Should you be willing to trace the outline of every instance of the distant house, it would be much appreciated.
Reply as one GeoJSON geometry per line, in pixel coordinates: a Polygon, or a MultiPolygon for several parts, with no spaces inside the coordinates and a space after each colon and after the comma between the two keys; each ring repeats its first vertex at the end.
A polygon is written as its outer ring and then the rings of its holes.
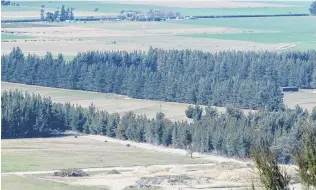
{"type": "Polygon", "coordinates": [[[280,87],[280,91],[283,92],[295,92],[299,91],[298,87],[280,87]]]}

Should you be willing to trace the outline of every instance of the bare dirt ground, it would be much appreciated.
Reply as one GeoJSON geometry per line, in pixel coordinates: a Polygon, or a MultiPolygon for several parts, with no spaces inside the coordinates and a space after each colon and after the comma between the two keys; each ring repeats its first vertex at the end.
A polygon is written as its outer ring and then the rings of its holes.
{"type": "MultiPolygon", "coordinates": [[[[186,163],[157,165],[153,164],[145,166],[141,165],[118,167],[92,168],[82,169],[87,172],[99,171],[98,174],[80,178],[72,177],[68,178],[58,177],[53,177],[52,174],[55,170],[24,172],[18,172],[2,173],[2,175],[31,175],[38,180],[46,180],[73,185],[98,186],[105,186],[115,190],[120,190],[132,185],[136,185],[136,182],[161,187],[168,190],[189,189],[247,189],[252,182],[256,184],[258,182],[251,162],[244,160],[239,160],[218,156],[194,153],[194,159],[203,160],[209,162],[204,164],[184,164],[186,163]],[[115,169],[120,174],[108,174],[107,171],[115,169]]],[[[170,160],[174,156],[181,156],[185,157],[185,151],[178,149],[159,147],[153,145],[128,141],[122,141],[102,136],[89,135],[79,136],[76,140],[72,137],[59,138],[55,140],[44,139],[43,143],[50,141],[64,141],[76,143],[80,142],[80,146],[88,140],[89,144],[107,141],[109,145],[105,144],[104,146],[111,146],[111,143],[116,146],[122,145],[127,149],[125,145],[130,144],[135,149],[139,149],[145,151],[150,151],[157,154],[163,153],[170,154],[170,160]]],[[[282,168],[292,175],[296,176],[295,168],[291,166],[286,166],[282,168]]],[[[61,148],[57,145],[51,144],[51,148],[61,148]]],[[[299,189],[299,184],[294,184],[295,189],[299,189]]],[[[28,140],[25,139],[22,141],[27,142],[28,140]]],[[[6,143],[6,139],[1,141],[6,143]]],[[[139,154],[142,158],[144,155],[139,154]]],[[[22,140],[12,140],[15,141],[20,141],[22,140]]],[[[104,158],[111,162],[111,160],[104,158]]],[[[5,147],[9,145],[5,144],[5,147]]],[[[14,149],[12,151],[18,151],[14,149]]],[[[134,157],[130,157],[132,160],[134,157]]],[[[120,154],[118,149],[118,154],[120,154]]]]}
{"type": "Polygon", "coordinates": [[[243,2],[224,0],[203,0],[191,1],[187,0],[185,1],[179,0],[175,0],[169,1],[165,0],[159,1],[161,0],[153,0],[145,1],[139,0],[133,1],[119,0],[118,3],[136,4],[164,6],[171,7],[193,8],[248,8],[269,7],[290,7],[293,5],[287,5],[286,3],[282,4],[267,3],[261,2],[243,2]]]}

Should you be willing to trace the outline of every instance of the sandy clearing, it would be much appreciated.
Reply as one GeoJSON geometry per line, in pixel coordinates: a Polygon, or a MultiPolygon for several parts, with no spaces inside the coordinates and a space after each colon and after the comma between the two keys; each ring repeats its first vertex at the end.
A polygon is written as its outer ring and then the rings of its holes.
{"type": "Polygon", "coordinates": [[[130,1],[126,1],[122,0],[124,1],[116,1],[116,2],[124,4],[133,4],[152,5],[170,7],[192,8],[248,8],[269,7],[293,7],[293,5],[289,5],[285,3],[283,4],[266,3],[260,2],[241,2],[222,0],[223,1],[217,0],[200,0],[194,1],[184,0],[186,1],[178,0],[173,0],[169,1],[165,0],[160,1],[158,0],[140,1],[142,0],[130,1]]]}

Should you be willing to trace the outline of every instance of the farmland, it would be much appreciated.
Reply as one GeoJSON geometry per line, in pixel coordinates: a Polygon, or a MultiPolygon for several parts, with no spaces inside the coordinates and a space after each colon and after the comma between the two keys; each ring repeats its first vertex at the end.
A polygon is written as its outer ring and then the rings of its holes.
{"type": "Polygon", "coordinates": [[[1,39],[3,40],[7,40],[22,39],[28,39],[33,37],[25,36],[14,35],[6,34],[1,34],[1,39]]]}
{"type": "MultiPolygon", "coordinates": [[[[172,185],[171,181],[157,181],[155,185],[164,189],[179,188],[185,188],[192,189],[196,188],[221,189],[229,188],[234,189],[247,188],[250,182],[256,182],[257,180],[253,175],[252,165],[249,163],[217,156],[199,154],[195,154],[194,160],[184,156],[185,151],[174,149],[153,146],[140,143],[125,142],[104,137],[89,135],[76,138],[72,136],[66,137],[38,139],[30,139],[2,140],[2,165],[3,169],[2,178],[2,189],[17,189],[22,186],[18,185],[24,183],[23,187],[29,187],[33,189],[40,189],[44,188],[49,190],[62,189],[70,190],[75,189],[100,189],[101,187],[105,189],[123,189],[130,185],[134,185],[136,181],[145,179],[143,177],[153,180],[170,176],[184,176],[182,181],[172,185]],[[73,177],[64,178],[52,176],[53,171],[50,169],[64,168],[69,167],[82,167],[90,176],[81,178],[73,177]],[[15,159],[10,162],[7,157],[14,155],[16,157],[28,159],[19,162],[15,159]],[[119,174],[107,174],[112,169],[118,170],[119,174]],[[4,173],[9,171],[22,171],[15,173],[4,173]],[[126,143],[131,143],[132,147],[126,147],[126,143]],[[17,166],[12,163],[19,163],[17,166]]],[[[294,167],[287,167],[285,168],[294,178],[293,183],[297,183],[295,179],[296,173],[294,167]]]]}
{"type": "MultiPolygon", "coordinates": [[[[137,182],[152,185],[149,189],[222,189],[249,189],[251,183],[259,186],[252,163],[249,159],[249,147],[256,144],[256,140],[265,135],[273,141],[273,148],[280,152],[280,160],[291,164],[290,152],[303,140],[297,138],[300,126],[309,123],[299,109],[294,111],[274,110],[275,112],[244,109],[245,117],[233,108],[236,113],[228,113],[226,107],[217,107],[216,117],[203,113],[202,119],[189,119],[184,112],[192,104],[138,99],[124,95],[28,85],[1,81],[1,91],[16,90],[38,94],[44,97],[50,97],[53,102],[79,105],[86,109],[78,114],[78,122],[84,112],[84,123],[90,125],[81,132],[68,131],[55,137],[41,138],[1,139],[2,189],[11,190],[28,189],[67,190],[84,189],[91,190],[126,189],[137,182]],[[142,127],[140,123],[128,118],[116,123],[115,136],[109,137],[108,129],[112,129],[112,119],[107,114],[106,126],[97,122],[101,120],[99,112],[89,115],[91,104],[98,110],[105,110],[110,113],[117,113],[122,116],[131,111],[138,115],[144,115],[149,118],[142,127]],[[61,177],[53,176],[54,171],[69,168],[81,168],[90,175],[87,177],[61,177]],[[186,154],[189,141],[197,144],[191,159],[186,154]],[[143,133],[141,139],[136,142],[131,137],[135,131],[143,133]],[[93,124],[99,128],[106,128],[106,134],[93,131],[93,124]],[[161,136],[169,141],[167,145],[156,140],[161,136]],[[165,115],[161,120],[157,118],[160,111],[165,115]],[[108,174],[115,169],[119,174],[108,174]],[[234,156],[230,158],[219,155],[234,156]]],[[[42,58],[50,51],[55,59],[62,52],[66,65],[84,65],[78,72],[88,74],[77,78],[86,82],[73,89],[88,89],[88,82],[96,83],[96,73],[100,68],[95,69],[89,62],[96,59],[82,58],[78,61],[69,62],[79,53],[90,51],[148,51],[150,47],[165,49],[185,50],[189,49],[212,53],[231,50],[242,51],[273,51],[280,52],[296,50],[316,50],[316,16],[252,18],[227,18],[184,20],[180,19],[157,22],[117,21],[103,21],[83,22],[79,21],[55,22],[5,23],[1,25],[1,54],[9,54],[14,47],[20,47],[24,54],[35,54],[42,58]]],[[[90,1],[89,2],[79,1],[20,1],[18,6],[2,6],[2,19],[12,20],[19,19],[39,19],[41,6],[45,5],[45,11],[55,11],[63,5],[74,8],[75,17],[117,17],[121,10],[138,10],[145,13],[152,9],[178,11],[185,16],[218,15],[290,14],[300,13],[307,14],[311,2],[257,1],[259,2],[206,0],[194,1],[161,1],[157,0],[139,1],[90,1]]],[[[269,54],[258,56],[258,60],[247,60],[240,56],[243,67],[237,68],[246,75],[230,76],[238,69],[231,69],[225,73],[225,66],[213,69],[227,74],[207,81],[209,73],[201,74],[208,67],[202,65],[196,70],[193,65],[182,67],[203,52],[177,52],[168,58],[169,65],[180,65],[174,71],[163,73],[162,77],[172,79],[166,84],[170,89],[196,96],[189,93],[190,86],[228,81],[216,87],[195,88],[196,91],[205,92],[206,99],[214,100],[207,94],[208,90],[219,92],[218,99],[226,94],[235,94],[239,101],[257,96],[252,83],[244,83],[238,89],[248,89],[238,94],[234,91],[221,91],[221,87],[239,83],[235,78],[249,77],[249,81],[258,80],[257,86],[264,86],[265,78],[270,76],[267,66],[269,54]],[[177,74],[188,70],[202,79],[191,85],[169,85],[175,82],[184,84],[192,76],[189,72],[180,79],[177,74]],[[261,78],[261,71],[268,74],[261,78]]],[[[313,61],[311,56],[310,60],[295,60],[296,65],[285,61],[289,67],[277,67],[285,70],[275,80],[284,79],[286,84],[300,84],[303,89],[305,82],[311,88],[315,88],[314,71],[308,72],[311,76],[303,77],[313,61]],[[296,66],[301,64],[303,68],[296,72],[296,66]],[[293,77],[288,77],[287,72],[291,73],[293,77]],[[295,75],[301,78],[296,80],[295,75]]],[[[295,108],[297,104],[311,113],[316,104],[316,93],[312,90],[301,89],[296,93],[284,92],[283,103],[290,108],[295,108]]],[[[5,74],[11,81],[19,82],[31,75],[29,71],[47,71],[48,66],[41,70],[36,65],[35,69],[21,69],[22,76],[12,77],[19,74],[20,70],[13,71],[11,66],[5,74]]],[[[283,167],[292,177],[291,188],[300,189],[300,182],[295,165],[288,165],[283,167]]],[[[13,126],[23,126],[13,122],[27,120],[27,115],[16,118],[6,113],[9,119],[2,121],[2,125],[13,126]]],[[[35,128],[41,124],[41,111],[32,110],[30,105],[24,103],[31,112],[25,111],[36,117],[35,128]]],[[[273,92],[268,88],[260,91],[257,101],[267,99],[273,92]]],[[[222,60],[230,66],[231,62],[238,53],[233,53],[222,60]]],[[[122,64],[138,64],[129,54],[122,64]]],[[[31,82],[25,83],[41,85],[45,82],[34,79],[42,74],[35,74],[31,82]]],[[[144,55],[139,63],[150,64],[151,55],[144,55]]],[[[101,65],[113,60],[104,61],[103,57],[111,57],[110,53],[105,56],[100,54],[98,61],[101,65]]],[[[138,74],[129,76],[131,80],[145,72],[134,66],[138,74]]],[[[61,83],[68,83],[70,73],[63,78],[58,75],[61,83]]],[[[17,113],[15,109],[21,109],[16,104],[13,110],[8,103],[8,113],[17,113]]],[[[205,59],[205,64],[214,64],[215,56],[205,59]]],[[[73,111],[68,118],[75,123],[77,112],[73,111]]],[[[8,56],[5,60],[8,66],[16,60],[8,56]]],[[[58,110],[54,104],[51,118],[55,117],[58,110]]],[[[73,71],[60,66],[61,73],[73,71]]],[[[68,123],[66,130],[78,130],[68,123]]],[[[29,55],[27,65],[35,65],[29,55]]],[[[90,90],[105,92],[114,92],[95,88],[90,90]]],[[[133,89],[136,82],[132,81],[129,86],[133,89]]],[[[63,120],[66,112],[59,112],[63,120]]],[[[41,59],[41,63],[54,63],[58,61],[46,62],[41,59]]],[[[64,84],[56,87],[70,88],[64,84]]],[[[122,75],[126,74],[129,68],[127,66],[122,75]]],[[[161,59],[166,57],[157,51],[161,59]]],[[[157,66],[165,64],[158,60],[157,66]]],[[[107,77],[112,75],[102,73],[107,77]]],[[[231,104],[216,104],[222,106],[231,104]]],[[[52,84],[46,81],[47,86],[52,84]]]]}
{"type": "Polygon", "coordinates": [[[208,19],[193,21],[183,21],[182,24],[187,24],[191,25],[193,24],[199,27],[206,26],[226,27],[229,28],[244,29],[245,32],[241,33],[235,33],[199,34],[190,34],[182,35],[188,37],[208,39],[210,38],[215,39],[229,40],[244,41],[264,43],[268,44],[279,43],[292,43],[297,44],[291,49],[300,50],[315,49],[316,45],[315,37],[316,25],[310,24],[316,21],[316,17],[293,17],[289,18],[279,17],[274,17],[272,18],[243,18],[229,19],[231,18],[223,19],[208,19]],[[298,27],[293,27],[293,22],[298,27]],[[256,31],[260,30],[262,31],[256,32],[256,31]],[[310,46],[313,45],[313,48],[310,46]],[[291,20],[290,22],[287,20],[291,20]]]}
{"type": "MultiPolygon", "coordinates": [[[[66,56],[74,56],[79,52],[84,52],[88,50],[121,50],[132,51],[136,50],[147,51],[150,46],[165,49],[184,49],[189,46],[194,49],[212,52],[227,50],[253,50],[257,51],[268,50],[282,51],[289,50],[307,50],[315,48],[315,25],[311,24],[315,22],[315,17],[292,17],[288,18],[275,17],[271,18],[248,18],[208,19],[156,22],[100,22],[78,23],[37,23],[32,29],[27,25],[22,25],[18,23],[2,25],[2,29],[8,32],[19,33],[38,38],[36,41],[28,42],[21,39],[18,43],[25,53],[35,53],[43,57],[48,50],[56,56],[59,52],[66,56]],[[65,42],[70,46],[64,46],[65,42]],[[294,23],[296,27],[292,27],[294,23]]],[[[247,2],[227,1],[214,3],[210,1],[197,2],[193,4],[188,1],[180,2],[167,2],[149,1],[140,3],[135,1],[128,2],[120,1],[116,3],[110,2],[92,2],[87,5],[83,2],[64,2],[44,3],[46,11],[52,11],[63,5],[75,8],[74,15],[79,16],[117,16],[121,10],[139,10],[145,12],[151,9],[157,9],[178,11],[183,15],[221,15],[252,14],[269,14],[308,13],[309,2],[247,2]],[[98,8],[97,12],[93,11],[98,8]]],[[[22,1],[19,7],[2,7],[2,19],[35,18],[39,18],[39,9],[44,2],[22,1]]],[[[8,53],[18,44],[14,42],[7,42],[2,44],[2,53],[8,53]]]]}

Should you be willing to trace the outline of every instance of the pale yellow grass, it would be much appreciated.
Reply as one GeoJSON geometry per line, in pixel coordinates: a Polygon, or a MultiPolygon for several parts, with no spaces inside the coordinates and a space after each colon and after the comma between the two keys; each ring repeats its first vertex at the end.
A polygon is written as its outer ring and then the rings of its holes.
{"type": "Polygon", "coordinates": [[[101,168],[106,167],[112,167],[116,166],[120,167],[129,166],[140,166],[158,164],[173,164],[204,163],[208,161],[200,159],[191,159],[183,155],[172,154],[150,150],[147,150],[135,147],[128,147],[122,144],[100,141],[82,137],[75,138],[71,136],[69,137],[47,138],[21,139],[1,140],[2,164],[2,172],[29,171],[52,170],[68,168],[90,168],[97,167],[101,168]]]}
{"type": "MultiPolygon", "coordinates": [[[[41,179],[50,180],[65,183],[72,185],[106,185],[113,189],[122,189],[127,186],[135,184],[135,182],[143,177],[151,177],[171,175],[187,175],[194,179],[188,184],[171,185],[167,183],[158,184],[156,185],[169,190],[180,188],[189,189],[205,188],[203,189],[247,189],[252,182],[257,183],[258,181],[257,176],[250,161],[240,161],[224,157],[211,155],[194,153],[194,160],[199,159],[209,160],[211,163],[203,164],[172,164],[166,165],[144,166],[134,168],[126,167],[126,171],[119,174],[112,175],[106,174],[106,172],[88,177],[78,179],[76,178],[62,178],[58,177],[42,176],[41,179]],[[207,179],[209,180],[200,180],[201,178],[207,179]]],[[[185,156],[185,151],[183,150],[160,147],[148,144],[128,142],[117,140],[102,136],[89,135],[84,137],[102,142],[106,139],[110,142],[122,144],[130,143],[137,148],[141,148],[145,150],[150,150],[159,152],[163,152],[181,155],[185,156]]],[[[288,172],[292,176],[297,176],[296,168],[292,166],[282,166],[282,169],[288,172]]]]}
{"type": "Polygon", "coordinates": [[[105,23],[103,28],[98,28],[103,26],[99,23],[98,27],[87,27],[82,25],[78,26],[52,27],[43,27],[21,28],[11,28],[7,29],[5,28],[1,31],[4,33],[11,33],[22,34],[30,36],[38,37],[51,38],[88,38],[120,36],[140,36],[163,35],[161,34],[168,35],[172,35],[192,33],[202,34],[205,33],[209,34],[224,33],[240,33],[243,31],[238,29],[221,27],[213,27],[191,28],[183,28],[167,29],[169,28],[161,29],[143,29],[140,27],[139,29],[131,30],[107,29],[105,29],[106,25],[105,23]]]}
{"type": "Polygon", "coordinates": [[[230,40],[211,39],[211,38],[206,39],[167,35],[158,35],[154,36],[116,36],[84,39],[81,41],[50,41],[50,42],[39,40],[41,41],[32,42],[23,40],[19,40],[7,42],[2,42],[2,54],[6,54],[12,51],[13,47],[20,47],[26,54],[30,53],[32,54],[45,55],[48,50],[54,55],[61,53],[66,56],[75,56],[80,52],[84,52],[92,50],[104,51],[108,50],[113,51],[120,50],[132,52],[136,50],[147,51],[150,47],[166,49],[195,49],[210,52],[214,52],[230,50],[251,51],[251,50],[256,51],[268,50],[273,51],[279,50],[283,47],[288,45],[287,43],[273,44],[250,42],[230,40]],[[117,42],[114,44],[111,42],[117,42]]]}
{"type": "MultiPolygon", "coordinates": [[[[4,11],[5,12],[1,12],[1,19],[21,19],[30,18],[39,19],[40,17],[40,11],[4,11]]],[[[86,11],[74,10],[74,15],[76,15],[78,17],[83,17],[96,16],[100,17],[105,16],[116,16],[119,14],[117,13],[112,13],[98,12],[86,11]]],[[[51,10],[49,9],[45,11],[54,11],[56,10],[51,10]]],[[[38,9],[40,10],[40,8],[38,9]]]]}
{"type": "Polygon", "coordinates": [[[124,0],[120,0],[115,2],[120,3],[148,5],[153,5],[169,7],[173,7],[192,8],[249,8],[270,7],[290,7],[294,5],[289,5],[285,3],[283,4],[266,3],[262,2],[242,2],[226,0],[199,0],[195,1],[185,0],[186,1],[180,0],[169,0],[171,1],[165,0],[136,0],[128,1],[124,0]]]}
{"type": "Polygon", "coordinates": [[[308,90],[303,90],[301,88],[299,92],[288,92],[284,93],[284,103],[290,108],[294,109],[296,105],[298,105],[302,107],[303,109],[307,109],[310,113],[312,111],[315,106],[316,108],[316,89],[308,90]]]}

